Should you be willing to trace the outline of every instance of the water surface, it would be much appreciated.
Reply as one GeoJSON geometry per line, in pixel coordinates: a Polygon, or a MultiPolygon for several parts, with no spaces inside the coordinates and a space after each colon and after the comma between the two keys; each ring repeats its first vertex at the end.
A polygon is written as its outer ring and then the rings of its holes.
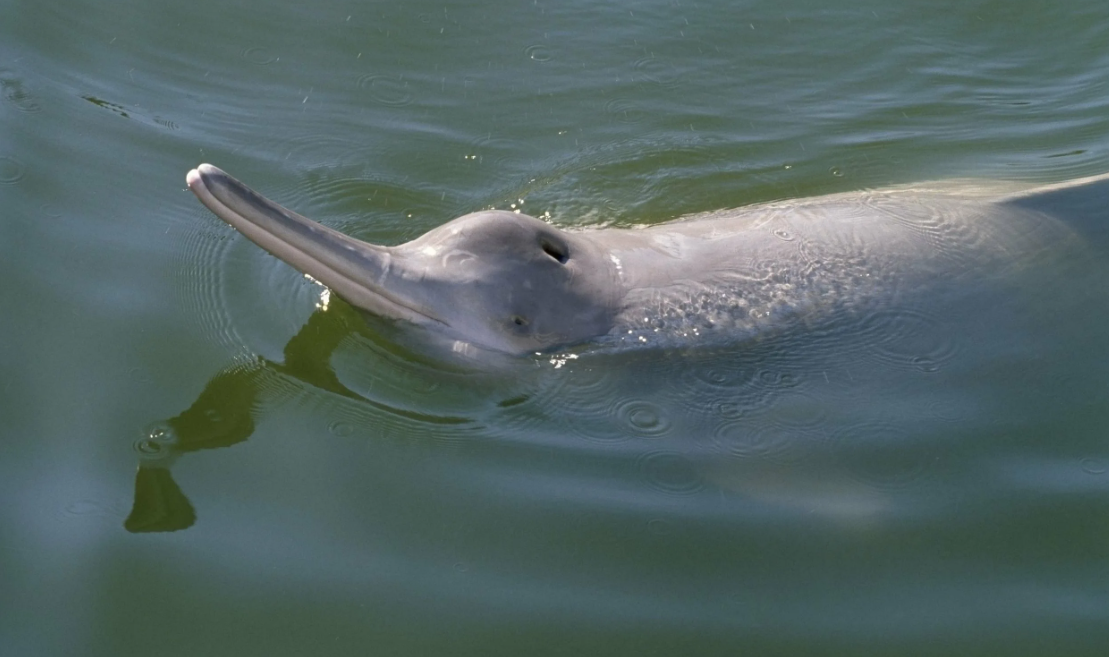
{"type": "Polygon", "coordinates": [[[236,235],[185,191],[185,171],[211,161],[284,204],[360,238],[394,245],[477,208],[519,209],[565,227],[634,226],[745,204],[932,180],[987,178],[1035,185],[1109,172],[1109,13],[1102,2],[816,2],[476,3],[96,3],[66,0],[0,6],[0,495],[0,643],[4,655],[237,654],[818,654],[1101,655],[1109,635],[1109,369],[1104,260],[1049,261],[972,330],[934,315],[879,316],[854,342],[799,333],[734,346],[536,358],[512,370],[474,374],[409,352],[333,298],[323,311],[320,288],[236,235]]]}

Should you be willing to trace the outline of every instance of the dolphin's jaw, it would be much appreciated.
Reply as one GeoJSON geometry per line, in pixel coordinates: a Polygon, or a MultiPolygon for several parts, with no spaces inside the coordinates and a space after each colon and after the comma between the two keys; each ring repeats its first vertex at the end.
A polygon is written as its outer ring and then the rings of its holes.
{"type": "Polygon", "coordinates": [[[389,290],[385,286],[392,274],[393,260],[390,249],[355,240],[275,204],[210,164],[201,164],[186,175],[187,186],[209,210],[266,251],[334,291],[355,307],[383,317],[402,320],[432,328],[449,328],[449,323],[430,310],[389,290]]]}

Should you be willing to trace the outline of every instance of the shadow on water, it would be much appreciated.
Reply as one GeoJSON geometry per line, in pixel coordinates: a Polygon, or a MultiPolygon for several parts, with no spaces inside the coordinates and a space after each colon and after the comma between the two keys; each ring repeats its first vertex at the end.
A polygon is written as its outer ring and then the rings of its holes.
{"type": "Polygon", "coordinates": [[[172,476],[171,466],[180,455],[203,450],[229,447],[249,439],[255,428],[255,418],[261,399],[276,377],[286,377],[323,391],[426,425],[465,425],[474,422],[466,417],[419,413],[372,400],[354,391],[340,380],[331,364],[332,355],[344,342],[366,330],[363,318],[346,304],[339,302],[326,311],[317,309],[295,336],[286,344],[281,363],[259,356],[226,367],[211,378],[193,404],[180,414],[151,425],[135,447],[139,455],[133,507],[123,526],[130,532],[167,532],[189,528],[196,520],[195,510],[172,476]]]}

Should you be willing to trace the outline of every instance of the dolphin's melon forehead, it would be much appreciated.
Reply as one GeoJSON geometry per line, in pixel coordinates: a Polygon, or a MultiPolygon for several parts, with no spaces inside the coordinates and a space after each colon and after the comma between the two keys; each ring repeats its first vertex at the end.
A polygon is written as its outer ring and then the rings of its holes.
{"type": "Polygon", "coordinates": [[[447,228],[453,231],[467,231],[476,229],[488,231],[521,229],[534,230],[556,233],[556,229],[536,218],[525,214],[500,210],[484,210],[460,216],[445,224],[440,228],[447,228]]]}

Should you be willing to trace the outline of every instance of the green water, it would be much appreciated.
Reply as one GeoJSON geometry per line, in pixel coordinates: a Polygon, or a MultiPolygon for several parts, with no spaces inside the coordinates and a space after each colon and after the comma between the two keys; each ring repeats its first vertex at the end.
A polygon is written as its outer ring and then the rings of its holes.
{"type": "Polygon", "coordinates": [[[1066,282],[983,314],[1018,316],[1025,332],[995,337],[984,330],[954,337],[925,330],[907,344],[943,357],[931,362],[885,343],[824,359],[767,342],[716,349],[531,362],[510,374],[462,372],[407,352],[338,301],[319,311],[321,289],[246,241],[201,207],[185,188],[184,174],[199,162],[212,162],[289,207],[362,239],[398,244],[473,209],[517,207],[561,226],[631,226],[758,202],[925,181],[974,177],[1048,184],[1109,171],[1109,10],[1103,2],[794,2],[262,3],[8,2],[0,3],[0,655],[494,654],[1103,655],[1109,633],[1109,300],[1100,290],[1104,261],[1051,262],[1041,280],[1066,282]]]}

